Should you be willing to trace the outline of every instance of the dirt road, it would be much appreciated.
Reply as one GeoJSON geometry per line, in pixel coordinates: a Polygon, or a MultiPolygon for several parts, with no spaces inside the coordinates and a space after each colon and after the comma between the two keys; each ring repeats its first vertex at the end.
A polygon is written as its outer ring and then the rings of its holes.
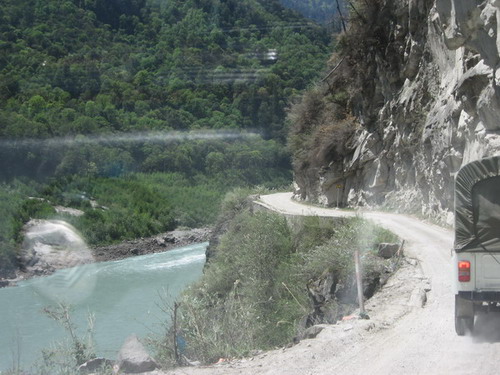
{"type": "MultiPolygon", "coordinates": [[[[476,333],[471,337],[458,337],[454,331],[453,308],[453,296],[451,290],[451,275],[450,252],[452,244],[452,232],[403,215],[374,212],[357,213],[373,220],[406,240],[405,253],[410,260],[394,275],[383,289],[369,301],[366,308],[371,320],[352,320],[325,327],[316,339],[304,340],[294,347],[263,353],[253,358],[208,367],[182,368],[167,373],[171,375],[200,374],[281,374],[285,375],[334,374],[498,374],[500,361],[500,319],[497,315],[478,316],[476,324],[476,333]]],[[[261,197],[261,204],[278,212],[297,215],[340,216],[345,214],[338,210],[311,207],[292,201],[290,193],[281,193],[261,197]]]]}

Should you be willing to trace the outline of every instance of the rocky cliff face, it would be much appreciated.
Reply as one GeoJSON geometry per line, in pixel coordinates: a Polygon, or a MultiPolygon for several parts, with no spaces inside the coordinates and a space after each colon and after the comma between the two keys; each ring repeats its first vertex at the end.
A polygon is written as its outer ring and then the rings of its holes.
{"type": "Polygon", "coordinates": [[[359,92],[350,94],[349,109],[359,125],[352,133],[348,141],[343,141],[347,148],[340,157],[324,158],[322,165],[295,167],[297,195],[306,200],[316,201],[328,205],[351,205],[388,206],[404,211],[417,212],[452,222],[454,176],[461,166],[473,160],[500,153],[500,66],[500,0],[373,0],[379,4],[373,16],[371,27],[376,41],[371,43],[365,55],[372,63],[353,73],[364,76],[359,92]]]}

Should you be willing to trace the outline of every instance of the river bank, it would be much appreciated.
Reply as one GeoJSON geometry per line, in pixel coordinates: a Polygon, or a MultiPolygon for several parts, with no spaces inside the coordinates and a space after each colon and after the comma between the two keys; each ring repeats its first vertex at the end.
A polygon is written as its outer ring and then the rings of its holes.
{"type": "Polygon", "coordinates": [[[177,248],[199,243],[208,242],[212,232],[211,228],[196,228],[194,229],[179,229],[144,238],[140,238],[110,245],[96,247],[81,251],[80,250],[76,261],[73,250],[74,242],[67,242],[67,236],[51,233],[49,241],[38,238],[28,245],[24,244],[21,254],[18,258],[18,268],[8,274],[0,275],[0,287],[15,286],[17,282],[39,276],[47,276],[59,269],[74,267],[75,265],[124,259],[130,257],[163,252],[177,248]],[[58,238],[54,243],[54,237],[58,238]],[[68,248],[64,251],[62,247],[68,248]]]}
{"type": "Polygon", "coordinates": [[[183,230],[180,229],[145,238],[141,238],[127,241],[121,243],[93,248],[92,251],[96,262],[109,261],[122,259],[134,256],[163,252],[171,249],[208,241],[212,232],[211,228],[196,228],[183,230]]]}

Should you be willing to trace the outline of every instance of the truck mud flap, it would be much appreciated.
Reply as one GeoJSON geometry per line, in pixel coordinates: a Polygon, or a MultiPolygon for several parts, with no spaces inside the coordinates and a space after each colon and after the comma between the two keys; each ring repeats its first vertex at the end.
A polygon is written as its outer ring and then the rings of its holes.
{"type": "Polygon", "coordinates": [[[474,317],[474,303],[470,300],[465,299],[459,296],[460,295],[455,295],[455,311],[456,317],[462,318],[463,317],[474,317]]]}

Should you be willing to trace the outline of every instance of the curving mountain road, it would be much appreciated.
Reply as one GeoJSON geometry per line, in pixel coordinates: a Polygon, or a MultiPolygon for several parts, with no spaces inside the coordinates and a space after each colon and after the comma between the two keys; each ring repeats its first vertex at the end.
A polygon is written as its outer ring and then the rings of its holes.
{"type": "Polygon", "coordinates": [[[292,348],[266,352],[254,358],[205,367],[176,369],[167,374],[284,374],[288,375],[331,374],[498,374],[500,361],[500,317],[493,314],[478,316],[474,336],[458,337],[454,330],[454,298],[451,291],[451,263],[452,231],[403,215],[368,211],[355,213],[304,205],[291,200],[291,193],[280,193],[260,197],[259,204],[271,210],[287,215],[343,216],[356,214],[372,220],[397,234],[406,241],[405,253],[409,262],[404,264],[377,295],[366,304],[371,320],[352,320],[325,327],[316,339],[304,340],[292,348]]]}

